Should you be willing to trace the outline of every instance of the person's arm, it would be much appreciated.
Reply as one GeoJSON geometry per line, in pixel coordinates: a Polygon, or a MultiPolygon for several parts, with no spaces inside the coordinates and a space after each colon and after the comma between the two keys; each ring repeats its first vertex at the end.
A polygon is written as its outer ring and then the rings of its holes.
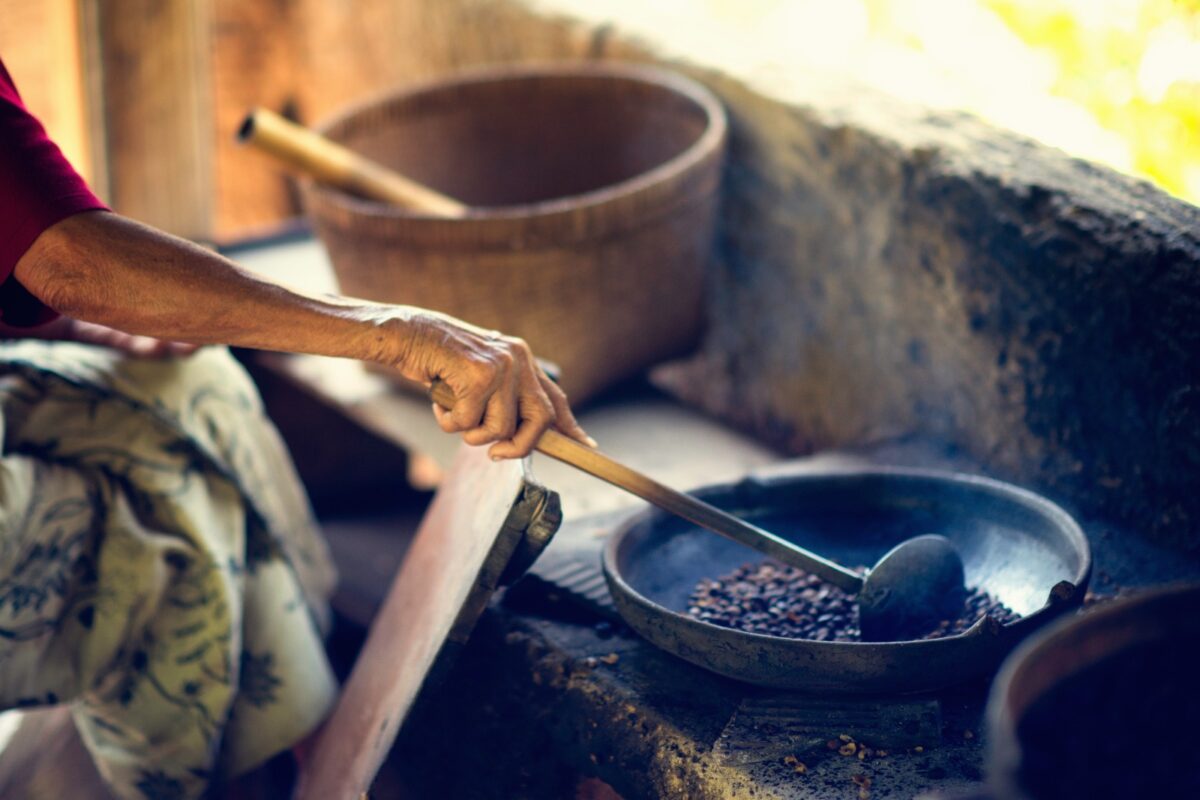
{"type": "Polygon", "coordinates": [[[73,215],[46,229],[18,261],[13,275],[33,296],[65,316],[132,334],[195,344],[216,344],[360,359],[395,367],[405,378],[426,384],[440,378],[454,390],[458,400],[452,413],[435,410],[442,429],[462,433],[469,444],[495,442],[489,451],[494,459],[527,455],[545,429],[553,425],[574,438],[591,443],[573,417],[564,393],[542,372],[524,341],[483,330],[453,318],[415,307],[387,305],[332,296],[318,297],[290,289],[247,271],[219,255],[113,213],[98,211],[73,215]]]}

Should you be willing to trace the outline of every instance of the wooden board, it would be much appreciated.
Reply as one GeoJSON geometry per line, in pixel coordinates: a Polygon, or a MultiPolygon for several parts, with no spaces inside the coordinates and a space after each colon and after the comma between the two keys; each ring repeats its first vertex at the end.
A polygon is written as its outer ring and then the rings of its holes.
{"type": "Polygon", "coordinates": [[[516,461],[490,462],[484,448],[462,447],[418,531],[334,711],[317,738],[312,756],[302,767],[295,795],[298,800],[356,799],[367,791],[421,689],[442,669],[467,637],[497,586],[502,573],[520,542],[529,517],[529,496],[547,491],[527,480],[524,464],[516,461]]]}

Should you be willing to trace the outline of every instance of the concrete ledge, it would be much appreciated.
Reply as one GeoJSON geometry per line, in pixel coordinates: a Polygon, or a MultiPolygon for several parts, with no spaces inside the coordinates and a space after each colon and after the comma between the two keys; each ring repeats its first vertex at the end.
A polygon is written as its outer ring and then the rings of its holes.
{"type": "Polygon", "coordinates": [[[993,474],[1040,488],[1084,513],[1107,517],[1175,545],[1196,548],[1200,505],[1190,487],[1200,462],[1200,211],[1152,187],[987,126],[972,117],[921,112],[860,91],[824,105],[790,105],[762,97],[743,85],[721,79],[720,92],[734,113],[733,158],[724,199],[722,256],[711,285],[712,328],[698,356],[659,372],[660,384],[723,418],[800,453],[920,437],[963,450],[993,474]]]}

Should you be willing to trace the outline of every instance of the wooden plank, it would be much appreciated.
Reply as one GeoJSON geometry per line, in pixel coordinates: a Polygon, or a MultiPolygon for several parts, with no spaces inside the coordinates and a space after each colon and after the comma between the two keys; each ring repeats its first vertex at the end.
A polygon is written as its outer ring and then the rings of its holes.
{"type": "Polygon", "coordinates": [[[116,211],[179,235],[204,241],[211,237],[213,140],[209,83],[210,3],[206,0],[184,3],[165,3],[154,0],[125,0],[121,4],[91,0],[83,5],[83,37],[89,42],[88,66],[100,79],[90,87],[97,94],[88,100],[99,110],[97,137],[103,137],[108,175],[108,199],[116,211]]]}
{"type": "Polygon", "coordinates": [[[295,795],[300,800],[361,797],[371,784],[409,710],[433,672],[440,672],[459,645],[464,643],[521,540],[523,526],[519,519],[529,511],[522,501],[528,485],[521,462],[490,462],[483,448],[463,447],[423,520],[334,711],[318,735],[311,758],[303,764],[295,795]]]}

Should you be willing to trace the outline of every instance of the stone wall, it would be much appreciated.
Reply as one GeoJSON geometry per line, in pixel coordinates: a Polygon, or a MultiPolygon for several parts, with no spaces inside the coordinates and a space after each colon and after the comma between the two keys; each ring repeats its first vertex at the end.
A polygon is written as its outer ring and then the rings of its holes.
{"type": "Polygon", "coordinates": [[[1085,514],[1103,517],[1177,545],[1200,546],[1200,500],[1191,487],[1200,472],[1200,211],[1150,186],[987,126],[970,116],[927,113],[852,89],[835,100],[791,105],[763,97],[732,79],[715,82],[736,120],[724,204],[720,263],[711,277],[711,328],[697,356],[659,371],[659,380],[677,395],[795,452],[924,438],[958,449],[990,473],[1041,488],[1085,514]]]}
{"type": "Polygon", "coordinates": [[[1149,186],[960,115],[915,108],[827,76],[745,74],[718,52],[673,52],[670,30],[657,41],[627,38],[620,23],[578,22],[556,14],[557,0],[439,0],[410,15],[412,53],[431,73],[486,62],[556,58],[626,58],[665,61],[709,84],[727,104],[733,124],[717,261],[709,276],[710,331],[694,357],[656,370],[659,385],[731,423],[796,453],[917,440],[955,449],[988,473],[1041,489],[1080,513],[1100,517],[1173,545],[1200,550],[1200,493],[1190,490],[1200,471],[1200,210],[1149,186]]]}

